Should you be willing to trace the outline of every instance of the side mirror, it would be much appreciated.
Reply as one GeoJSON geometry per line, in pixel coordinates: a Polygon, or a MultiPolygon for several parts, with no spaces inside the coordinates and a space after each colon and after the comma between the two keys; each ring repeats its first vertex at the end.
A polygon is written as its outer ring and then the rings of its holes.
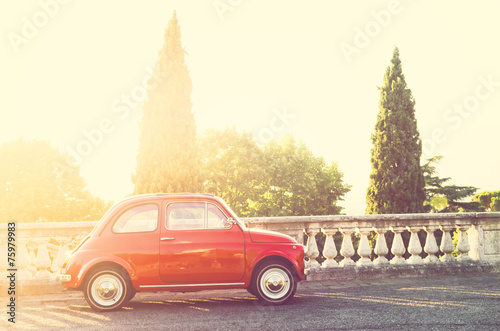
{"type": "Polygon", "coordinates": [[[237,222],[232,218],[228,218],[226,222],[226,227],[228,228],[232,227],[232,226],[237,224],[237,222]]]}

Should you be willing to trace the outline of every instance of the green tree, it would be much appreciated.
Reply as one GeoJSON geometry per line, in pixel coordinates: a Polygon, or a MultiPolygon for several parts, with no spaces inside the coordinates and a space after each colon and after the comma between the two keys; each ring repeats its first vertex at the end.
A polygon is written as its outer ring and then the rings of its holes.
{"type": "Polygon", "coordinates": [[[463,200],[473,195],[478,190],[475,187],[469,186],[445,185],[445,183],[451,180],[451,178],[440,178],[437,174],[436,165],[442,158],[442,156],[434,156],[429,158],[422,168],[426,185],[425,190],[426,194],[425,209],[426,212],[452,212],[475,211],[481,211],[481,206],[479,202],[466,202],[463,200]]]}
{"type": "Polygon", "coordinates": [[[395,48],[391,62],[384,76],[383,86],[379,88],[380,92],[379,111],[372,139],[371,161],[372,169],[366,198],[367,204],[366,213],[371,214],[413,213],[424,212],[423,203],[425,199],[424,185],[425,185],[420,163],[422,148],[416,121],[414,108],[415,102],[411,91],[407,86],[403,72],[398,48],[395,48]]]}
{"type": "Polygon", "coordinates": [[[270,140],[263,148],[263,159],[266,166],[266,179],[261,188],[260,198],[249,206],[253,209],[253,216],[295,216],[341,214],[342,207],[337,205],[338,201],[343,200],[343,196],[350,190],[350,186],[343,183],[342,179],[343,175],[339,170],[336,163],[326,164],[323,158],[315,156],[303,143],[296,143],[290,135],[286,135],[280,142],[270,140]]]}
{"type": "Polygon", "coordinates": [[[342,181],[342,174],[335,163],[327,165],[322,157],[317,157],[302,143],[296,143],[290,135],[286,136],[279,142],[272,140],[262,147],[258,146],[252,136],[247,133],[239,133],[234,128],[222,130],[210,130],[206,132],[200,143],[200,152],[203,168],[204,187],[205,191],[222,197],[238,215],[246,217],[321,215],[330,214],[339,214],[343,208],[336,205],[351,188],[342,181]]]}
{"type": "Polygon", "coordinates": [[[200,153],[202,165],[202,172],[204,180],[204,188],[205,192],[214,194],[224,199],[227,204],[241,217],[250,216],[254,211],[250,209],[250,204],[258,199],[262,184],[265,179],[265,165],[263,161],[263,153],[249,133],[238,133],[234,128],[222,130],[208,130],[202,138],[200,142],[200,153]]]}
{"type": "Polygon", "coordinates": [[[475,195],[472,199],[473,202],[476,202],[481,204],[481,206],[480,210],[483,211],[489,212],[500,211],[500,191],[484,191],[475,195]]]}
{"type": "Polygon", "coordinates": [[[492,197],[492,201],[490,205],[491,212],[492,211],[496,212],[500,211],[500,197],[492,197]]]}
{"type": "Polygon", "coordinates": [[[143,117],[140,127],[141,128],[136,170],[131,179],[135,185],[134,194],[160,192],[197,192],[201,190],[200,166],[197,153],[196,142],[196,129],[191,100],[192,82],[184,58],[185,51],[182,46],[180,29],[175,12],[169,22],[164,37],[164,43],[155,66],[152,79],[149,81],[148,98],[143,108],[143,117]]]}
{"type": "Polygon", "coordinates": [[[48,221],[52,222],[75,221],[92,221],[99,220],[108,208],[110,204],[94,196],[85,189],[86,183],[79,173],[79,167],[71,165],[64,156],[47,141],[26,141],[22,138],[15,141],[3,144],[0,149],[0,222],[16,221],[23,222],[48,221]]]}

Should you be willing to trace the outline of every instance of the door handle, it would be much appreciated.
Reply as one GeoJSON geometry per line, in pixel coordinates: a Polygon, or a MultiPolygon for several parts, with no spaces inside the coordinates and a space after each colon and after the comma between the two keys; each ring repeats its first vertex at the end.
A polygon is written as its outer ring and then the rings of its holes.
{"type": "Polygon", "coordinates": [[[160,239],[162,241],[173,240],[176,238],[169,237],[165,237],[160,239]]]}

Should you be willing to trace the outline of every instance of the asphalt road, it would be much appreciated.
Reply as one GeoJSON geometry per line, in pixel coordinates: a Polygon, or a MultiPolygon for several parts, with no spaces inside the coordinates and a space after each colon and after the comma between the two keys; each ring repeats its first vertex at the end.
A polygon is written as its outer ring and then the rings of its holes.
{"type": "MultiPolygon", "coordinates": [[[[89,308],[80,293],[65,293],[51,296],[18,298],[15,329],[38,329],[131,330],[143,329],[156,330],[317,330],[500,330],[500,272],[470,276],[390,280],[376,283],[340,284],[331,281],[327,283],[301,283],[295,299],[287,305],[276,307],[262,305],[244,290],[222,291],[209,291],[193,293],[140,293],[124,308],[116,312],[96,313],[89,308]]],[[[7,322],[8,315],[4,311],[0,325],[0,329],[13,327],[12,323],[7,322]]]]}

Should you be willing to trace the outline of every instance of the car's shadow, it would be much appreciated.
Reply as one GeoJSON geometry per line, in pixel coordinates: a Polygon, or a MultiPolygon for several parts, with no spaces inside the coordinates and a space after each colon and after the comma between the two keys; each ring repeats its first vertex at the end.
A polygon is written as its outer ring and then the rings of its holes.
{"type": "MultiPolygon", "coordinates": [[[[177,296],[174,298],[166,296],[164,297],[159,296],[149,297],[136,297],[115,312],[124,311],[137,311],[144,312],[160,310],[166,308],[173,311],[190,310],[208,311],[233,309],[238,310],[240,309],[250,311],[255,310],[257,311],[263,309],[267,310],[284,309],[288,306],[305,305],[308,298],[302,296],[295,297],[284,305],[276,306],[259,300],[249,294],[240,296],[226,296],[200,297],[196,298],[191,296],[187,297],[177,296]]],[[[76,305],[72,308],[76,310],[87,311],[91,308],[82,305],[76,305]]]]}

